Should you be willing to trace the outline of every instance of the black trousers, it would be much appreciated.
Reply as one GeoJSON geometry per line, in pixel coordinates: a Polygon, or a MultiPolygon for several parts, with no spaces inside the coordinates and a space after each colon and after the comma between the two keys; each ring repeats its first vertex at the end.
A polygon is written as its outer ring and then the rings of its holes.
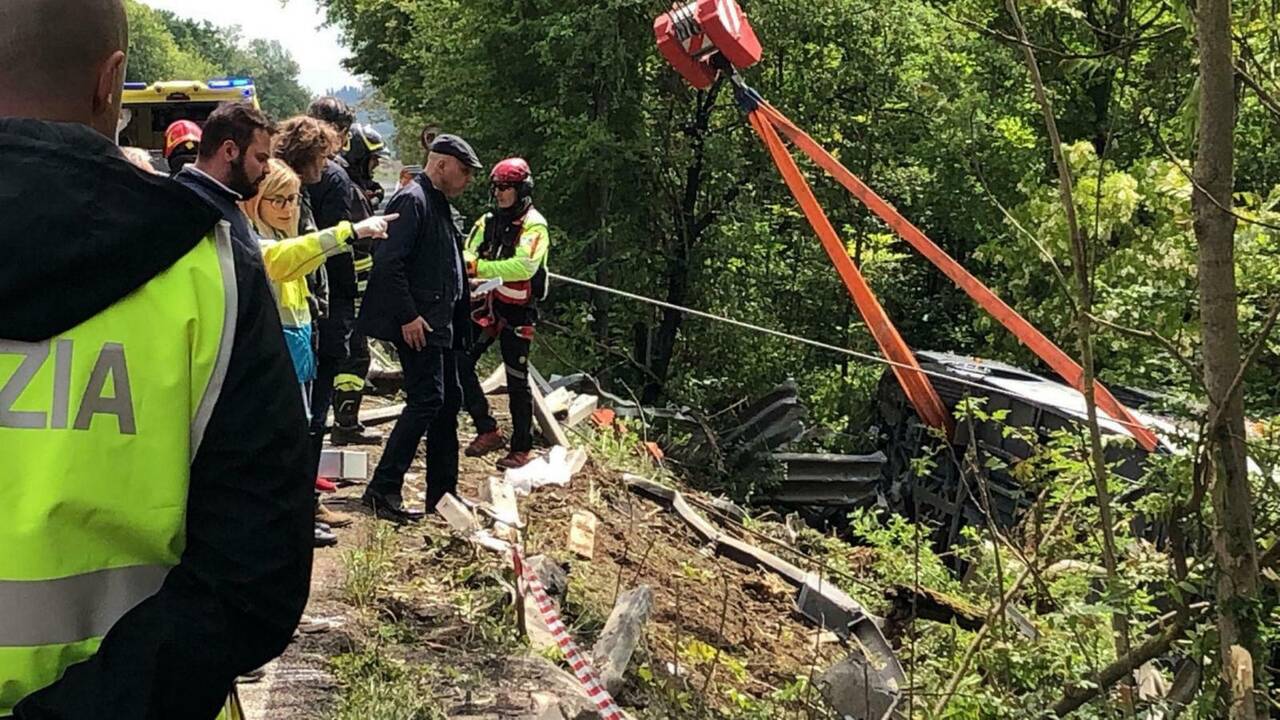
{"type": "Polygon", "coordinates": [[[371,363],[367,339],[355,329],[357,313],[355,299],[333,298],[327,316],[316,323],[318,338],[317,363],[317,375],[312,387],[311,404],[313,431],[324,431],[332,402],[335,380],[339,375],[349,375],[360,379],[361,385],[367,377],[371,363]]]}
{"type": "Polygon", "coordinates": [[[487,335],[479,336],[470,351],[459,351],[459,374],[466,408],[479,434],[498,430],[498,422],[492,416],[488,401],[481,387],[476,371],[478,360],[497,339],[506,371],[510,411],[512,419],[511,451],[526,452],[532,449],[533,400],[528,378],[528,363],[531,341],[519,335],[515,328],[505,325],[497,338],[487,335]]]}
{"type": "Polygon", "coordinates": [[[458,381],[457,358],[455,351],[446,348],[428,347],[420,351],[412,350],[400,340],[396,344],[404,374],[404,390],[407,396],[405,411],[397,421],[385,444],[384,451],[369,486],[369,492],[384,495],[400,495],[404,476],[411,466],[420,443],[425,439],[426,458],[427,508],[430,512],[444,495],[456,491],[458,477],[459,451],[457,420],[462,394],[458,381]]]}

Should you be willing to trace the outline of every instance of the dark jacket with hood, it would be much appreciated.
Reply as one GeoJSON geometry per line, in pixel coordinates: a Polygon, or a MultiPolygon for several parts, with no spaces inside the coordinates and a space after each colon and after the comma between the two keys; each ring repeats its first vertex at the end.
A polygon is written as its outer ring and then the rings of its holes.
{"type": "Polygon", "coordinates": [[[247,217],[238,204],[242,198],[237,194],[196,169],[193,165],[188,165],[175,175],[174,179],[196,193],[210,205],[218,209],[222,216],[231,226],[232,238],[254,253],[256,263],[261,264],[258,236],[251,226],[247,217]]]}
{"type": "Polygon", "coordinates": [[[387,214],[399,214],[399,219],[389,225],[387,238],[375,246],[374,263],[357,326],[367,336],[384,340],[402,342],[402,326],[421,316],[430,327],[427,344],[447,349],[453,345],[453,321],[466,281],[460,253],[461,234],[454,221],[452,207],[445,195],[433,186],[426,174],[422,173],[395,195],[387,206],[387,214]]]}
{"type": "MultiPolygon", "coordinates": [[[[235,678],[276,657],[287,645],[307,600],[312,556],[312,479],[308,477],[306,422],[274,302],[255,247],[253,253],[233,242],[238,314],[226,379],[190,471],[184,552],[157,592],[125,614],[108,632],[95,656],[68,669],[60,681],[23,699],[14,710],[20,720],[214,718],[235,678]]],[[[0,118],[0,248],[0,337],[30,343],[54,338],[103,312],[174,264],[206,236],[222,214],[170,178],[146,174],[123,160],[111,142],[84,126],[0,118]],[[38,228],[42,242],[32,242],[31,228],[38,228]]],[[[4,476],[7,450],[0,446],[0,482],[10,484],[20,479],[4,476]]]]}

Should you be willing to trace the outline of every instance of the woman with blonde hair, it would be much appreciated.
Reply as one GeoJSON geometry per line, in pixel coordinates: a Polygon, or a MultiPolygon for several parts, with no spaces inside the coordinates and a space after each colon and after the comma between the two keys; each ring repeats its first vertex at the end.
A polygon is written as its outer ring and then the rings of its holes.
{"type": "MultiPolygon", "coordinates": [[[[271,282],[289,353],[293,362],[304,406],[309,417],[310,384],[315,379],[316,361],[312,343],[313,321],[308,300],[310,295],[306,276],[322,267],[328,257],[349,250],[353,238],[385,238],[388,224],[399,216],[391,215],[370,218],[358,224],[343,222],[334,227],[299,236],[301,213],[301,178],[281,159],[271,159],[256,196],[240,203],[258,235],[266,273],[271,282]]],[[[317,503],[317,519],[340,525],[348,522],[317,503]]],[[[332,544],[337,540],[327,529],[317,528],[317,544],[332,544]]]]}
{"type": "Polygon", "coordinates": [[[334,227],[299,236],[301,212],[301,179],[283,160],[271,159],[257,195],[240,203],[259,236],[266,273],[271,281],[290,353],[300,385],[305,404],[310,395],[307,386],[314,378],[315,360],[311,347],[312,321],[308,300],[310,294],[306,276],[320,268],[328,257],[347,251],[353,238],[385,238],[387,225],[395,216],[375,217],[356,225],[345,221],[334,227]]]}

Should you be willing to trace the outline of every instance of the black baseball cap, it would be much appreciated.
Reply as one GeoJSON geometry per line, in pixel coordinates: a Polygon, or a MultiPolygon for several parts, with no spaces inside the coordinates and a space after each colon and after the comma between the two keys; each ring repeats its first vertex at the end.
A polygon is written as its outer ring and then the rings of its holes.
{"type": "Polygon", "coordinates": [[[450,134],[441,134],[431,143],[430,152],[448,155],[456,158],[468,166],[476,170],[482,169],[483,166],[471,146],[460,137],[450,134]]]}

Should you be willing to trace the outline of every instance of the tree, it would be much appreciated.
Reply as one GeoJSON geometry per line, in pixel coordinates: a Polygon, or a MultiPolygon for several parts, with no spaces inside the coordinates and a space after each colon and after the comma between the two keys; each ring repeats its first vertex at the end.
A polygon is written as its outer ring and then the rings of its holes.
{"type": "Polygon", "coordinates": [[[1245,442],[1243,390],[1240,379],[1242,365],[1237,303],[1235,248],[1236,218],[1232,211],[1234,184],[1234,146],[1237,103],[1231,29],[1231,5],[1229,0],[1198,0],[1194,10],[1199,50],[1200,94],[1195,172],[1196,186],[1192,200],[1199,251],[1199,287],[1205,384],[1209,397],[1209,422],[1205,432],[1212,460],[1212,501],[1215,518],[1213,542],[1217,563],[1218,626],[1224,689],[1228,691],[1232,720],[1252,720],[1259,717],[1252,685],[1253,668],[1261,665],[1255,604],[1258,590],[1258,566],[1245,442]]]}
{"type": "Polygon", "coordinates": [[[301,85],[298,79],[300,67],[289,52],[276,40],[254,39],[249,42],[241,64],[229,68],[229,74],[249,76],[254,79],[262,107],[269,117],[279,120],[303,113],[306,109],[312,97],[310,91],[301,85]]]}
{"type": "Polygon", "coordinates": [[[157,11],[165,23],[175,42],[205,58],[219,68],[231,67],[239,62],[241,35],[239,27],[220,27],[206,20],[198,20],[182,17],[168,10],[157,11]]]}
{"type": "MultiPolygon", "coordinates": [[[[329,0],[323,4],[352,47],[351,69],[369,75],[398,115],[414,125],[430,120],[462,132],[488,155],[524,154],[535,164],[539,205],[548,212],[555,233],[553,263],[579,277],[817,337],[848,336],[855,347],[873,347],[848,319],[848,297],[727,91],[713,104],[687,86],[653,50],[651,3],[629,1],[528,3],[364,2],[329,0]]],[[[945,21],[916,4],[904,6],[869,0],[824,0],[800,11],[796,3],[762,4],[753,10],[756,24],[781,49],[747,77],[819,138],[886,179],[888,195],[963,258],[977,243],[971,227],[999,224],[993,209],[955,201],[942,179],[962,183],[967,159],[973,156],[963,118],[1008,107],[1010,100],[969,80],[965,66],[1010,65],[972,40],[944,45],[945,21]],[[894,33],[903,23],[916,25],[918,33],[894,33]]],[[[848,406],[847,383],[874,383],[874,372],[843,373],[831,359],[698,322],[696,342],[688,342],[682,313],[613,301],[603,294],[558,286],[548,316],[575,333],[556,348],[606,380],[642,384],[647,397],[693,401],[712,388],[717,395],[757,389],[788,373],[848,406]]],[[[888,294],[886,304],[922,348],[952,345],[970,338],[971,308],[928,265],[899,263],[879,224],[851,206],[847,194],[827,183],[815,190],[838,209],[837,222],[856,231],[867,262],[880,271],[871,281],[888,294]]],[[[468,214],[479,212],[483,194],[462,201],[468,214]]],[[[976,152],[1002,168],[1001,154],[986,147],[976,152]]],[[[1001,173],[1000,182],[1015,182],[1020,173],[1001,173]]]]}
{"type": "Polygon", "coordinates": [[[160,80],[198,78],[206,78],[217,74],[217,69],[208,59],[190,48],[179,45],[170,33],[163,14],[135,0],[126,0],[126,8],[130,29],[127,72],[126,80],[132,82],[154,82],[160,80]]]}
{"type": "Polygon", "coordinates": [[[220,27],[209,22],[183,18],[167,11],[160,11],[160,15],[177,43],[208,60],[216,69],[209,77],[216,75],[253,78],[263,111],[270,117],[279,120],[304,112],[312,94],[298,81],[300,67],[289,51],[277,41],[258,39],[244,40],[239,27],[220,27]]]}
{"type": "MultiPolygon", "coordinates": [[[[1054,0],[1019,3],[1025,34],[1014,27],[1005,0],[778,0],[745,4],[767,53],[743,77],[1062,347],[1079,347],[1099,382],[1156,390],[1156,410],[1198,417],[1210,366],[1218,384],[1208,395],[1228,423],[1215,423],[1214,466],[1239,467],[1242,407],[1271,430],[1270,443],[1251,447],[1251,458],[1269,469],[1280,465],[1280,343],[1264,344],[1254,363],[1240,361],[1240,336],[1262,336],[1267,300],[1280,295],[1280,235],[1262,224],[1225,225],[1213,199],[1270,225],[1280,224],[1280,144],[1275,143],[1278,36],[1275,10],[1256,0],[1240,0],[1234,29],[1248,77],[1240,76],[1237,178],[1194,195],[1184,159],[1206,151],[1204,97],[1191,16],[1163,0],[1054,0]],[[1205,250],[1234,247],[1238,284],[1228,287],[1230,256],[1206,273],[1205,250]],[[1042,77],[1038,95],[1026,91],[1031,68],[1042,77]],[[1239,312],[1233,347],[1223,324],[1239,312]],[[1197,236],[1217,232],[1217,246],[1197,236]]],[[[684,84],[652,49],[651,18],[668,6],[651,0],[322,0],[352,51],[351,70],[368,75],[397,118],[415,129],[428,119],[469,138],[488,162],[512,153],[530,158],[537,177],[537,202],[553,223],[552,269],[558,273],[874,353],[836,276],[770,162],[723,90],[718,102],[684,84]]],[[[1096,462],[1119,438],[1062,434],[1046,447],[1047,461],[1017,467],[1048,505],[1070,509],[1062,537],[1034,551],[1102,566],[1121,590],[1099,602],[1093,582],[1034,579],[1012,602],[1037,610],[1044,639],[1027,645],[1010,636],[973,652],[974,673],[956,673],[956,636],[923,633],[911,687],[934,689],[954,677],[957,691],[947,710],[956,717],[1037,717],[1056,705],[1091,718],[1115,716],[1113,684],[1128,682],[1132,668],[1172,645],[1195,663],[1220,653],[1214,628],[1187,611],[1200,602],[1235,597],[1227,627],[1248,648],[1250,612],[1280,616],[1272,593],[1249,606],[1235,547],[1217,551],[1220,567],[1240,569],[1231,597],[1205,572],[1216,556],[1208,527],[1234,507],[1250,507],[1246,488],[1215,477],[1216,502],[1199,502],[1193,455],[1158,454],[1138,488],[1096,462]],[[1165,544],[1137,534],[1129,520],[1140,516],[1180,538],[1165,544]],[[1153,631],[1171,605],[1180,611],[1175,625],[1153,631]],[[1073,496],[1064,475],[1095,489],[1073,496]]],[[[535,354],[544,371],[590,371],[621,395],[718,411],[789,376],[797,380],[815,417],[814,449],[871,451],[878,438],[870,397],[884,369],[712,323],[555,282],[535,354]]],[[[911,346],[993,357],[1043,371],[1035,358],[835,185],[811,172],[814,188],[855,258],[911,346]]],[[[1260,484],[1257,527],[1280,524],[1280,492],[1260,484]]],[[[970,586],[979,604],[1008,593],[997,562],[994,574],[970,586]]],[[[1203,682],[1198,717],[1222,716],[1211,700],[1220,683],[1212,677],[1203,682]]],[[[481,183],[458,204],[469,217],[483,212],[489,199],[481,183]]],[[[1230,86],[1230,37],[1219,81],[1230,86]]],[[[1262,622],[1263,642],[1274,641],[1276,622],[1262,622]]],[[[1237,523],[1230,541],[1250,537],[1253,529],[1237,523]]],[[[906,523],[880,514],[867,525],[906,523]]]]}

